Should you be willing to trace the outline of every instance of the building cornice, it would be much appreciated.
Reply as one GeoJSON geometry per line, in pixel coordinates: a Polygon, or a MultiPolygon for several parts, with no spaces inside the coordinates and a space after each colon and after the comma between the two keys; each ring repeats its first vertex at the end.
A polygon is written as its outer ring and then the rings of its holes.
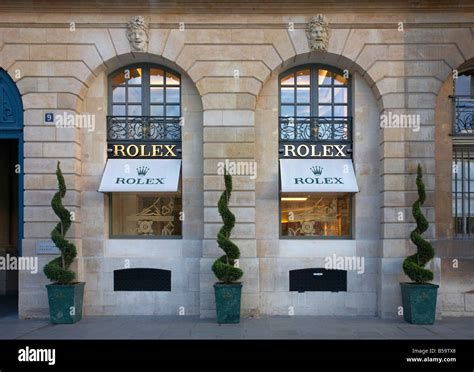
{"type": "Polygon", "coordinates": [[[270,15],[275,14],[291,15],[296,14],[321,13],[384,13],[445,12],[474,12],[474,3],[469,0],[410,0],[339,0],[335,2],[329,2],[325,0],[237,0],[139,0],[116,0],[112,1],[98,0],[2,0],[0,7],[0,12],[12,12],[19,11],[49,13],[61,13],[65,12],[72,13],[123,13],[136,14],[140,13],[155,14],[262,14],[270,15]]]}
{"type": "MultiPolygon", "coordinates": [[[[185,29],[289,29],[289,23],[206,23],[186,22],[185,29]]],[[[422,22],[418,23],[410,22],[403,22],[404,29],[413,29],[466,28],[474,28],[474,22],[422,22]]],[[[370,23],[329,23],[330,29],[396,29],[400,26],[398,22],[374,22],[370,23]]],[[[59,22],[55,23],[49,22],[43,22],[39,23],[35,22],[0,22],[0,28],[70,28],[70,23],[59,22]]],[[[75,28],[126,28],[128,23],[113,23],[109,22],[101,23],[97,23],[75,22],[75,28]]],[[[150,29],[180,29],[180,23],[149,23],[150,29]]],[[[307,23],[294,23],[292,26],[296,29],[306,29],[307,23]]]]}

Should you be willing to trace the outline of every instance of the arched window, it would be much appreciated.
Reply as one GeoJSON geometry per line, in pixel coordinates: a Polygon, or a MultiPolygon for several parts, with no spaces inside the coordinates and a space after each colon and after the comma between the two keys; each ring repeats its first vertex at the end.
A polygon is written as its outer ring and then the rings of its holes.
{"type": "Polygon", "coordinates": [[[109,111],[110,115],[117,116],[146,116],[169,117],[181,117],[181,79],[179,74],[163,67],[150,65],[139,65],[120,69],[111,75],[110,82],[110,89],[111,93],[109,111]]]}
{"type": "Polygon", "coordinates": [[[348,116],[349,93],[348,78],[344,77],[343,73],[331,70],[327,67],[312,66],[293,70],[283,75],[280,79],[280,116],[287,117],[309,117],[344,118],[348,116]]]}
{"type": "Polygon", "coordinates": [[[351,110],[350,89],[349,77],[344,77],[343,73],[336,70],[331,70],[327,67],[322,67],[318,65],[291,70],[280,77],[280,140],[313,140],[317,141],[330,140],[351,140],[350,136],[351,124],[349,114],[351,110]]]}
{"type": "Polygon", "coordinates": [[[126,237],[142,238],[181,237],[182,206],[180,169],[181,161],[181,78],[180,74],[158,65],[142,64],[123,67],[109,75],[109,101],[107,123],[108,161],[104,177],[107,171],[112,175],[113,183],[103,188],[104,192],[110,192],[110,236],[115,238],[126,237]]]}
{"type": "Polygon", "coordinates": [[[351,204],[352,192],[358,191],[351,160],[352,154],[351,80],[349,75],[340,70],[325,65],[308,65],[292,69],[280,75],[279,84],[279,141],[280,173],[281,177],[280,206],[280,236],[286,238],[308,237],[321,238],[351,238],[351,204]],[[353,184],[352,188],[342,188],[337,184],[349,183],[344,177],[349,173],[353,184]]]}
{"type": "Polygon", "coordinates": [[[473,116],[474,108],[474,70],[471,69],[460,73],[454,82],[455,100],[455,109],[454,132],[455,135],[474,135],[474,114],[473,116]]]}

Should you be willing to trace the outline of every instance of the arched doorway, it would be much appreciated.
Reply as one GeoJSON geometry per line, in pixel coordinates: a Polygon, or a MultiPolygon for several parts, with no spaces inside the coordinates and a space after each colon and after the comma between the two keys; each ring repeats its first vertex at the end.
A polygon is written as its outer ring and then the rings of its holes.
{"type": "Polygon", "coordinates": [[[5,71],[0,68],[0,172],[2,176],[0,180],[0,311],[0,317],[16,313],[18,308],[18,271],[11,265],[21,254],[21,244],[23,232],[23,112],[21,97],[15,83],[5,71]]]}
{"type": "MultiPolygon", "coordinates": [[[[198,315],[200,303],[195,288],[199,288],[199,272],[203,231],[203,118],[201,97],[192,79],[179,66],[156,55],[140,54],[123,54],[106,62],[104,68],[96,71],[89,88],[85,91],[81,113],[93,114],[97,123],[95,131],[81,130],[82,176],[94,181],[82,186],[81,206],[93,217],[81,220],[81,230],[89,232],[81,237],[84,251],[84,278],[98,278],[96,289],[86,289],[84,309],[86,315],[128,315],[175,314],[179,306],[184,306],[186,315],[198,315]],[[104,172],[110,160],[123,160],[132,153],[118,151],[127,144],[143,146],[147,161],[162,161],[168,159],[150,159],[146,152],[147,142],[160,146],[160,141],[172,146],[180,144],[182,152],[173,151],[181,161],[181,171],[178,179],[179,191],[153,191],[99,191],[104,172]],[[132,258],[132,264],[139,261],[142,268],[167,270],[166,284],[171,280],[171,290],[134,291],[133,296],[116,282],[114,271],[123,270],[123,247],[132,258]],[[147,222],[139,225],[138,218],[145,209],[166,212],[166,216],[149,216],[147,222]],[[182,138],[175,138],[176,131],[170,131],[181,117],[184,124],[179,126],[182,138]],[[142,130],[120,133],[120,125],[129,126],[133,123],[138,124],[133,128],[142,130]],[[167,226],[169,217],[173,218],[174,230],[167,226]],[[156,193],[163,197],[156,205],[156,193]],[[176,196],[171,209],[170,196],[176,196]],[[117,148],[118,159],[111,157],[117,148]],[[160,124],[166,124],[166,131],[156,130],[164,127],[160,124]],[[100,268],[98,273],[94,266],[100,268]]],[[[134,285],[140,286],[142,277],[133,276],[134,285]]],[[[161,155],[172,156],[167,150],[161,155]]],[[[138,176],[137,168],[130,169],[138,176]]]]}
{"type": "Polygon", "coordinates": [[[291,311],[303,315],[338,315],[373,316],[380,312],[378,284],[382,279],[377,271],[356,274],[349,269],[345,280],[342,272],[340,283],[346,283],[346,289],[329,294],[308,285],[308,289],[301,293],[290,284],[297,273],[304,275],[304,270],[312,276],[328,262],[327,257],[351,257],[378,265],[380,261],[379,247],[381,239],[379,224],[381,220],[380,207],[379,135],[380,109],[376,100],[378,89],[369,76],[363,75],[361,67],[353,68],[354,63],[343,57],[328,53],[323,60],[319,55],[299,55],[279,67],[265,83],[257,100],[255,119],[256,160],[259,165],[257,181],[262,185],[256,188],[256,234],[259,265],[259,312],[271,315],[287,315],[291,311]],[[334,184],[355,185],[347,177],[355,181],[360,191],[335,189],[331,184],[327,189],[308,189],[319,184],[316,180],[324,172],[341,170],[342,175],[334,184]],[[301,180],[286,176],[293,170],[311,173],[301,180]],[[301,165],[317,158],[318,164],[314,169],[290,165],[301,161],[301,165]],[[293,178],[295,187],[307,183],[311,185],[302,192],[288,186],[293,178]],[[344,151],[349,148],[354,151],[343,153],[329,150],[334,146],[344,151]],[[348,306],[356,297],[360,303],[348,306]],[[300,150],[298,142],[307,142],[300,150]],[[326,163],[322,166],[319,158],[326,163]]]}

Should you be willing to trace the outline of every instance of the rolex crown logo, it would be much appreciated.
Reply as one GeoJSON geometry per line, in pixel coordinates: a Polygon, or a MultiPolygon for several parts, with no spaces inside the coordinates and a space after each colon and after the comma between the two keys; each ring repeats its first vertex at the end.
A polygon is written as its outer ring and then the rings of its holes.
{"type": "Polygon", "coordinates": [[[148,173],[149,169],[149,168],[145,166],[141,166],[141,167],[136,168],[138,176],[139,175],[140,176],[144,176],[148,173]]]}
{"type": "Polygon", "coordinates": [[[323,167],[318,166],[314,166],[309,169],[311,170],[313,174],[318,176],[322,174],[323,168],[323,167]]]}

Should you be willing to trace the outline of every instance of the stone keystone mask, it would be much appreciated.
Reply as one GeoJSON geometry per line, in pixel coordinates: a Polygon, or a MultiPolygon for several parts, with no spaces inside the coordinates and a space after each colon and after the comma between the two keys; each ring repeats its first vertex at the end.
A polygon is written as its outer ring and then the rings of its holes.
{"type": "Polygon", "coordinates": [[[306,31],[306,35],[308,40],[310,51],[327,51],[329,42],[329,30],[328,23],[324,15],[320,14],[314,16],[309,20],[306,31]]]}
{"type": "Polygon", "coordinates": [[[130,43],[132,50],[142,52],[146,52],[148,47],[149,35],[149,27],[148,25],[142,16],[135,16],[128,22],[127,27],[127,37],[130,43]]]}

